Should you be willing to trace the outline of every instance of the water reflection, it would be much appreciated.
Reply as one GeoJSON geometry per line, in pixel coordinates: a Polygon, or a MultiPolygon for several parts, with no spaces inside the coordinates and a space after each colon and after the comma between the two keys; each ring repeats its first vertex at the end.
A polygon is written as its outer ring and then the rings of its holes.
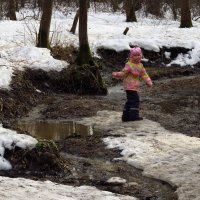
{"type": "Polygon", "coordinates": [[[71,135],[80,135],[81,137],[85,137],[89,135],[93,135],[93,129],[91,126],[87,126],[73,122],[67,121],[69,122],[56,122],[46,121],[24,122],[22,121],[17,123],[17,128],[18,128],[24,131],[27,131],[29,134],[38,138],[50,140],[61,140],[71,135]]]}

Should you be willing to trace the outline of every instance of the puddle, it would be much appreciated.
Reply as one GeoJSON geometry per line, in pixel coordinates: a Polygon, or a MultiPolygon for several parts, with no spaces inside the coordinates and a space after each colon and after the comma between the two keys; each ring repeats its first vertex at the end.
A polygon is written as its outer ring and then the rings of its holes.
{"type": "Polygon", "coordinates": [[[16,123],[16,128],[27,132],[31,135],[38,138],[43,139],[52,140],[56,140],[56,141],[64,139],[67,137],[72,136],[70,135],[77,136],[86,137],[90,135],[93,135],[93,130],[92,126],[88,126],[76,123],[72,121],[63,122],[57,121],[59,122],[51,121],[20,121],[16,123]]]}

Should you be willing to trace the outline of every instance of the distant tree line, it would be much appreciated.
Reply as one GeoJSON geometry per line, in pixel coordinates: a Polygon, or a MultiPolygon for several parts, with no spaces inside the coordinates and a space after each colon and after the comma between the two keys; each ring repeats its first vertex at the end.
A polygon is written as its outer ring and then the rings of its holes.
{"type": "Polygon", "coordinates": [[[194,13],[198,20],[200,3],[198,0],[66,0],[7,0],[0,0],[0,15],[2,18],[6,16],[9,20],[17,20],[16,13],[20,8],[24,8],[25,6],[29,8],[38,8],[42,10],[42,12],[36,46],[39,47],[50,48],[49,38],[49,34],[51,21],[52,11],[54,7],[57,9],[62,7],[73,7],[77,9],[77,12],[71,30],[72,33],[75,33],[76,25],[79,20],[79,32],[83,33],[79,36],[80,50],[78,58],[79,63],[83,63],[86,61],[87,65],[89,63],[95,64],[92,60],[87,37],[87,11],[91,4],[96,7],[104,5],[111,8],[112,12],[120,11],[125,13],[127,22],[137,22],[136,11],[142,8],[147,17],[150,14],[160,18],[164,17],[164,13],[168,10],[171,9],[174,19],[180,18],[180,28],[188,28],[192,27],[192,18],[191,9],[194,8],[194,13]],[[87,52],[87,54],[84,53],[87,52]]]}
{"type": "MultiPolygon", "coordinates": [[[[87,4],[91,3],[96,10],[103,10],[108,9],[113,12],[119,11],[126,12],[127,16],[127,21],[130,21],[130,18],[134,18],[134,22],[137,20],[134,12],[141,8],[142,8],[147,17],[150,14],[160,18],[163,18],[167,10],[171,10],[173,14],[173,18],[176,20],[180,18],[181,14],[181,10],[182,2],[188,2],[191,10],[193,20],[199,19],[200,13],[200,1],[198,0],[169,0],[89,0],[87,4]]],[[[14,12],[19,10],[19,9],[24,7],[37,8],[37,7],[41,8],[44,0],[0,0],[0,18],[8,18],[12,20],[17,20],[14,12]]],[[[76,10],[79,6],[79,0],[54,0],[54,5],[58,7],[74,8],[76,10]]]]}
{"type": "MultiPolygon", "coordinates": [[[[106,5],[106,7],[110,7],[112,12],[120,11],[125,13],[126,17],[126,22],[137,22],[137,18],[136,11],[142,8],[147,17],[150,14],[160,18],[164,17],[164,13],[168,10],[171,9],[174,19],[180,18],[180,28],[188,28],[192,27],[192,15],[191,13],[192,7],[194,11],[193,14],[198,20],[199,14],[200,2],[197,0],[82,0],[84,1],[78,0],[22,0],[0,0],[0,14],[1,18],[6,17],[11,20],[17,20],[16,13],[20,9],[25,7],[32,8],[39,8],[42,12],[39,31],[36,46],[41,47],[50,48],[49,39],[49,34],[51,21],[51,17],[53,8],[57,9],[65,7],[74,7],[77,11],[71,30],[72,33],[75,33],[76,25],[79,20],[79,30],[81,26],[81,30],[78,31],[86,34],[83,38],[83,35],[85,34],[79,35],[80,45],[84,40],[88,44],[87,37],[87,13],[86,13],[91,4],[97,8],[106,5]]],[[[83,50],[80,48],[81,53],[87,51],[90,55],[89,47],[83,50]]],[[[86,56],[85,54],[83,57],[79,56],[79,60],[83,60],[86,56]]],[[[90,58],[88,56],[88,60],[92,63],[90,58]]],[[[86,46],[85,44],[79,46],[86,46]]]]}

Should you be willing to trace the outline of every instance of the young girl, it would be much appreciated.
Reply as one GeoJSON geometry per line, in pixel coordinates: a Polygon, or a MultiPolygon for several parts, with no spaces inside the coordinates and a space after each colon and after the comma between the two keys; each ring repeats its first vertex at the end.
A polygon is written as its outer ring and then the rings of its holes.
{"type": "Polygon", "coordinates": [[[143,65],[141,62],[142,57],[142,53],[141,48],[137,47],[131,49],[130,52],[128,61],[125,65],[124,69],[121,71],[117,72],[113,72],[112,75],[116,78],[123,78],[123,86],[127,96],[127,100],[125,104],[123,112],[122,119],[123,122],[130,121],[142,120],[143,118],[139,116],[139,97],[138,92],[140,85],[140,80],[143,79],[146,83],[148,86],[152,86],[152,82],[143,65]]]}

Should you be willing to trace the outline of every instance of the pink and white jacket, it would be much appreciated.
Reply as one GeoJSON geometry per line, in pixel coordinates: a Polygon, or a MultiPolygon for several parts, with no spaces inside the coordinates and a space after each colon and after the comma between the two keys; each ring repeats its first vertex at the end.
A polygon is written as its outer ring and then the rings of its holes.
{"type": "Polygon", "coordinates": [[[143,79],[146,83],[148,85],[152,85],[152,82],[144,67],[142,63],[136,64],[129,61],[125,64],[125,66],[123,70],[127,75],[123,80],[123,84],[124,90],[129,90],[138,91],[140,86],[140,80],[143,79]]]}

